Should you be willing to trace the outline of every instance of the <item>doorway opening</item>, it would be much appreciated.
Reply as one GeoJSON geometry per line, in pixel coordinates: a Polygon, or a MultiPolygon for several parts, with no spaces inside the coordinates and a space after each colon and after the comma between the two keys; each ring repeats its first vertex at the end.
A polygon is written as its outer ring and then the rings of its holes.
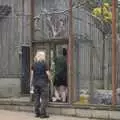
{"type": "Polygon", "coordinates": [[[37,52],[41,51],[45,53],[46,59],[46,61],[48,65],[52,75],[52,82],[49,83],[49,101],[54,103],[58,102],[62,102],[67,103],[68,101],[68,82],[67,77],[68,79],[67,74],[67,50],[68,48],[67,43],[60,43],[54,42],[46,43],[41,42],[37,43],[33,43],[33,57],[35,56],[36,52],[37,52]]]}
{"type": "Polygon", "coordinates": [[[28,46],[22,46],[22,50],[21,63],[22,68],[21,69],[21,74],[22,72],[21,79],[21,94],[24,95],[28,95],[30,90],[30,86],[29,82],[30,78],[30,47],[28,46]]]}

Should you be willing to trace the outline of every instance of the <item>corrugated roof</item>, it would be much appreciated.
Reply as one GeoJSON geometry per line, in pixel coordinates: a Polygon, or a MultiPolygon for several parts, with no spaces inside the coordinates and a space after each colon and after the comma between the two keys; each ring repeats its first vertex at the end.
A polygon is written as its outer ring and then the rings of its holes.
{"type": "Polygon", "coordinates": [[[0,5],[0,19],[4,18],[4,17],[9,15],[10,14],[12,10],[10,6],[6,5],[0,5]]]}

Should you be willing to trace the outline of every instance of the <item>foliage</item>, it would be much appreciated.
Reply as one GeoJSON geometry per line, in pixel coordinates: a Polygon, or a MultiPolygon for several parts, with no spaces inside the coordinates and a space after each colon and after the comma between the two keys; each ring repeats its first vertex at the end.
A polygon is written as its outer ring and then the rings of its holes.
{"type": "Polygon", "coordinates": [[[97,17],[105,22],[110,22],[110,24],[112,20],[112,16],[111,7],[109,3],[98,3],[98,5],[94,8],[93,9],[92,14],[96,17],[97,17]]]}

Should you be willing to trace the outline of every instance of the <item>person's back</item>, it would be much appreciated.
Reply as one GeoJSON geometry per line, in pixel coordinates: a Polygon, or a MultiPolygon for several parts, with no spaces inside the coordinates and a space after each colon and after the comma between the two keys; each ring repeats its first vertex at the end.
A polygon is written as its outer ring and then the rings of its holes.
{"type": "Polygon", "coordinates": [[[34,86],[38,85],[36,86],[48,83],[48,77],[46,73],[46,68],[47,70],[46,64],[43,62],[36,62],[33,66],[34,72],[34,77],[33,84],[34,86]]]}
{"type": "Polygon", "coordinates": [[[45,54],[42,52],[37,52],[35,57],[34,59],[34,63],[32,67],[31,74],[31,78],[30,83],[32,83],[31,87],[32,86],[34,87],[35,101],[35,111],[36,117],[46,118],[50,117],[47,114],[46,107],[47,109],[48,101],[48,91],[49,93],[48,84],[48,76],[50,79],[50,73],[47,67],[47,66],[44,61],[45,61],[45,54]],[[40,97],[41,99],[41,104],[40,101],[40,97]]]}
{"type": "Polygon", "coordinates": [[[55,61],[55,71],[56,75],[57,75],[64,72],[65,71],[66,63],[66,58],[63,56],[59,56],[61,57],[57,57],[55,61]]]}
{"type": "Polygon", "coordinates": [[[66,87],[67,83],[67,61],[66,56],[66,52],[63,48],[63,55],[58,56],[55,60],[55,78],[54,85],[56,86],[65,85],[66,87]]]}

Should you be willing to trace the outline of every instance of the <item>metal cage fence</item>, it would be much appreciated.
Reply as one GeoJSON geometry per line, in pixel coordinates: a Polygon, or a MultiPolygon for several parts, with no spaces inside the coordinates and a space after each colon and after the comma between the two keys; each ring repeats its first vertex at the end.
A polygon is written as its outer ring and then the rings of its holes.
{"type": "MultiPolygon", "coordinates": [[[[90,102],[91,102],[95,103],[94,99],[95,95],[95,92],[100,90],[101,92],[105,90],[110,90],[111,88],[112,81],[111,74],[111,58],[112,60],[111,53],[112,45],[111,40],[112,42],[111,35],[111,25],[107,23],[106,24],[101,21],[93,16],[92,15],[92,14],[83,7],[79,7],[74,9],[73,10],[73,21],[74,33],[76,44],[75,43],[76,58],[75,56],[76,63],[77,89],[76,87],[78,96],[80,96],[82,90],[83,93],[83,90],[87,91],[90,96],[91,100],[90,102]]],[[[99,104],[103,104],[104,103],[100,102],[99,104]]],[[[104,104],[109,104],[107,103],[103,102],[105,103],[104,104]]]]}

